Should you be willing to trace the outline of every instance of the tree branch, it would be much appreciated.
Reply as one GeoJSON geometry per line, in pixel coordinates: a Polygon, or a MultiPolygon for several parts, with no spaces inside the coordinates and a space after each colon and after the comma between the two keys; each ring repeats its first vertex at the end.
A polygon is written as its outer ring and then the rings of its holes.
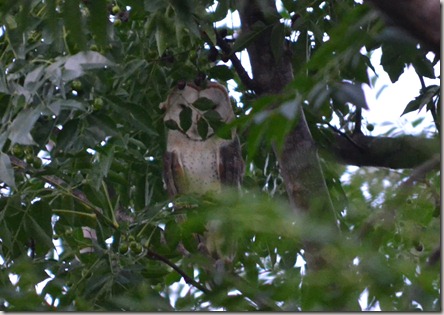
{"type": "Polygon", "coordinates": [[[431,171],[436,170],[438,170],[440,166],[440,156],[438,153],[429,160],[423,163],[413,170],[410,176],[406,181],[401,184],[401,188],[410,187],[412,186],[414,182],[422,181],[425,180],[426,175],[431,171]]]}
{"type": "Polygon", "coordinates": [[[161,261],[172,268],[184,278],[185,282],[195,287],[204,293],[208,295],[209,291],[199,283],[189,276],[181,269],[167,258],[153,251],[148,249],[146,254],[149,259],[153,259],[161,261]]]}
{"type": "Polygon", "coordinates": [[[356,107],[355,118],[355,124],[353,132],[353,134],[362,134],[362,108],[358,106],[356,107]]]}
{"type": "Polygon", "coordinates": [[[219,33],[215,30],[217,40],[217,44],[226,55],[228,56],[232,63],[243,84],[250,90],[254,91],[258,94],[260,92],[254,82],[249,76],[242,64],[235,54],[231,49],[231,47],[219,33]]]}
{"type": "Polygon", "coordinates": [[[338,162],[348,165],[364,166],[385,167],[395,169],[399,169],[414,168],[431,159],[435,155],[440,153],[440,140],[436,138],[431,139],[412,136],[405,136],[392,138],[388,137],[374,137],[357,134],[349,136],[353,141],[353,143],[341,135],[325,129],[324,131],[330,134],[327,141],[320,143],[320,149],[323,154],[329,154],[336,158],[338,162]]]}
{"type": "Polygon", "coordinates": [[[395,24],[404,29],[409,33],[422,42],[437,55],[440,56],[441,32],[441,9],[439,0],[407,0],[399,1],[377,0],[365,0],[368,2],[392,19],[395,24]]]}

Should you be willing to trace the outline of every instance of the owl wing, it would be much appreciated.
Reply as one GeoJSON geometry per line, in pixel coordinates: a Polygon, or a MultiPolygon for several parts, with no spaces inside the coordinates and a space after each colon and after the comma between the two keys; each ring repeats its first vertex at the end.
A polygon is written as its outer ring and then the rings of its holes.
{"type": "Polygon", "coordinates": [[[163,157],[163,177],[169,197],[173,197],[179,193],[181,193],[183,189],[185,180],[185,174],[183,169],[179,161],[178,156],[176,152],[170,152],[166,151],[163,157]]]}
{"type": "Polygon", "coordinates": [[[219,150],[219,175],[221,183],[226,185],[239,187],[242,181],[243,176],[245,167],[241,154],[241,149],[239,140],[237,136],[232,140],[233,141],[226,145],[221,146],[219,150]]]}

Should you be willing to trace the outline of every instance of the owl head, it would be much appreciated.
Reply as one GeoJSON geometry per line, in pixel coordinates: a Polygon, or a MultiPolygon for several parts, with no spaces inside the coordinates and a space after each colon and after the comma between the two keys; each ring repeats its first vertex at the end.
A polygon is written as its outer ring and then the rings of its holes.
{"type": "Polygon", "coordinates": [[[160,108],[165,110],[164,122],[169,129],[181,133],[188,138],[195,141],[202,141],[214,136],[214,131],[217,127],[232,121],[235,117],[228,95],[227,90],[221,84],[214,82],[209,82],[205,87],[199,87],[191,83],[183,83],[176,86],[169,95],[166,101],[160,104],[160,108]]]}

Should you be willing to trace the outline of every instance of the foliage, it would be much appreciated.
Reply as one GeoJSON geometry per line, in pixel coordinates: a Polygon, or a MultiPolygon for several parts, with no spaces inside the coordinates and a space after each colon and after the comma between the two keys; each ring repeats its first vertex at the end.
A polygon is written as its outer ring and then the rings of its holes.
{"type": "MultiPolygon", "coordinates": [[[[382,310],[440,310],[440,262],[433,258],[439,245],[440,193],[439,173],[432,172],[411,188],[402,186],[412,171],[362,168],[353,172],[324,156],[322,160],[325,178],[339,219],[340,234],[289,210],[277,162],[269,146],[280,142],[296,121],[297,108],[304,108],[315,142],[330,141],[322,130],[339,121],[339,130],[349,133],[356,125],[358,109],[367,107],[360,84],[370,84],[369,71],[374,70],[369,57],[372,51],[382,47],[382,65],[394,83],[410,63],[421,77],[435,78],[433,64],[416,42],[383,23],[368,7],[352,1],[282,1],[281,24],[258,26],[257,33],[235,36],[240,30],[227,24],[216,30],[220,36],[235,42],[233,49],[241,52],[265,27],[272,27],[276,38],[291,48],[295,79],[281,95],[257,98],[243,83],[225,54],[217,49],[214,25],[236,9],[235,1],[186,0],[154,1],[121,0],[112,3],[107,0],[7,0],[0,5],[1,28],[0,33],[0,178],[2,182],[0,214],[0,308],[7,311],[54,310],[96,311],[215,310],[359,310],[358,299],[363,291],[368,292],[368,307],[379,305],[382,310]],[[203,75],[229,84],[241,97],[233,102],[247,166],[242,193],[228,191],[221,195],[179,196],[172,205],[163,188],[161,174],[166,131],[159,104],[166,99],[169,89],[182,80],[205,80],[203,75]],[[216,223],[221,249],[236,251],[235,260],[221,264],[198,250],[195,233],[203,233],[208,221],[216,223]],[[317,273],[305,273],[301,235],[323,244],[322,253],[332,267],[317,273]],[[86,236],[93,228],[97,234],[96,241],[86,236]]],[[[418,97],[407,105],[405,113],[427,107],[440,131],[439,87],[424,85],[418,97]]],[[[277,47],[273,53],[277,59],[282,53],[277,47]]]]}

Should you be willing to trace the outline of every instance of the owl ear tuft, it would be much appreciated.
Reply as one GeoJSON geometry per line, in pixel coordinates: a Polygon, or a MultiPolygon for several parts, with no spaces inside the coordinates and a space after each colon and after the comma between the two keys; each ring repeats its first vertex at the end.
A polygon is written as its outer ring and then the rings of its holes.
{"type": "Polygon", "coordinates": [[[184,80],[179,80],[177,84],[177,88],[180,90],[186,89],[185,88],[187,84],[188,83],[184,80]]]}
{"type": "Polygon", "coordinates": [[[194,80],[194,84],[199,87],[203,89],[206,88],[207,84],[207,80],[206,79],[207,77],[205,73],[201,72],[199,72],[196,76],[194,80]]]}

